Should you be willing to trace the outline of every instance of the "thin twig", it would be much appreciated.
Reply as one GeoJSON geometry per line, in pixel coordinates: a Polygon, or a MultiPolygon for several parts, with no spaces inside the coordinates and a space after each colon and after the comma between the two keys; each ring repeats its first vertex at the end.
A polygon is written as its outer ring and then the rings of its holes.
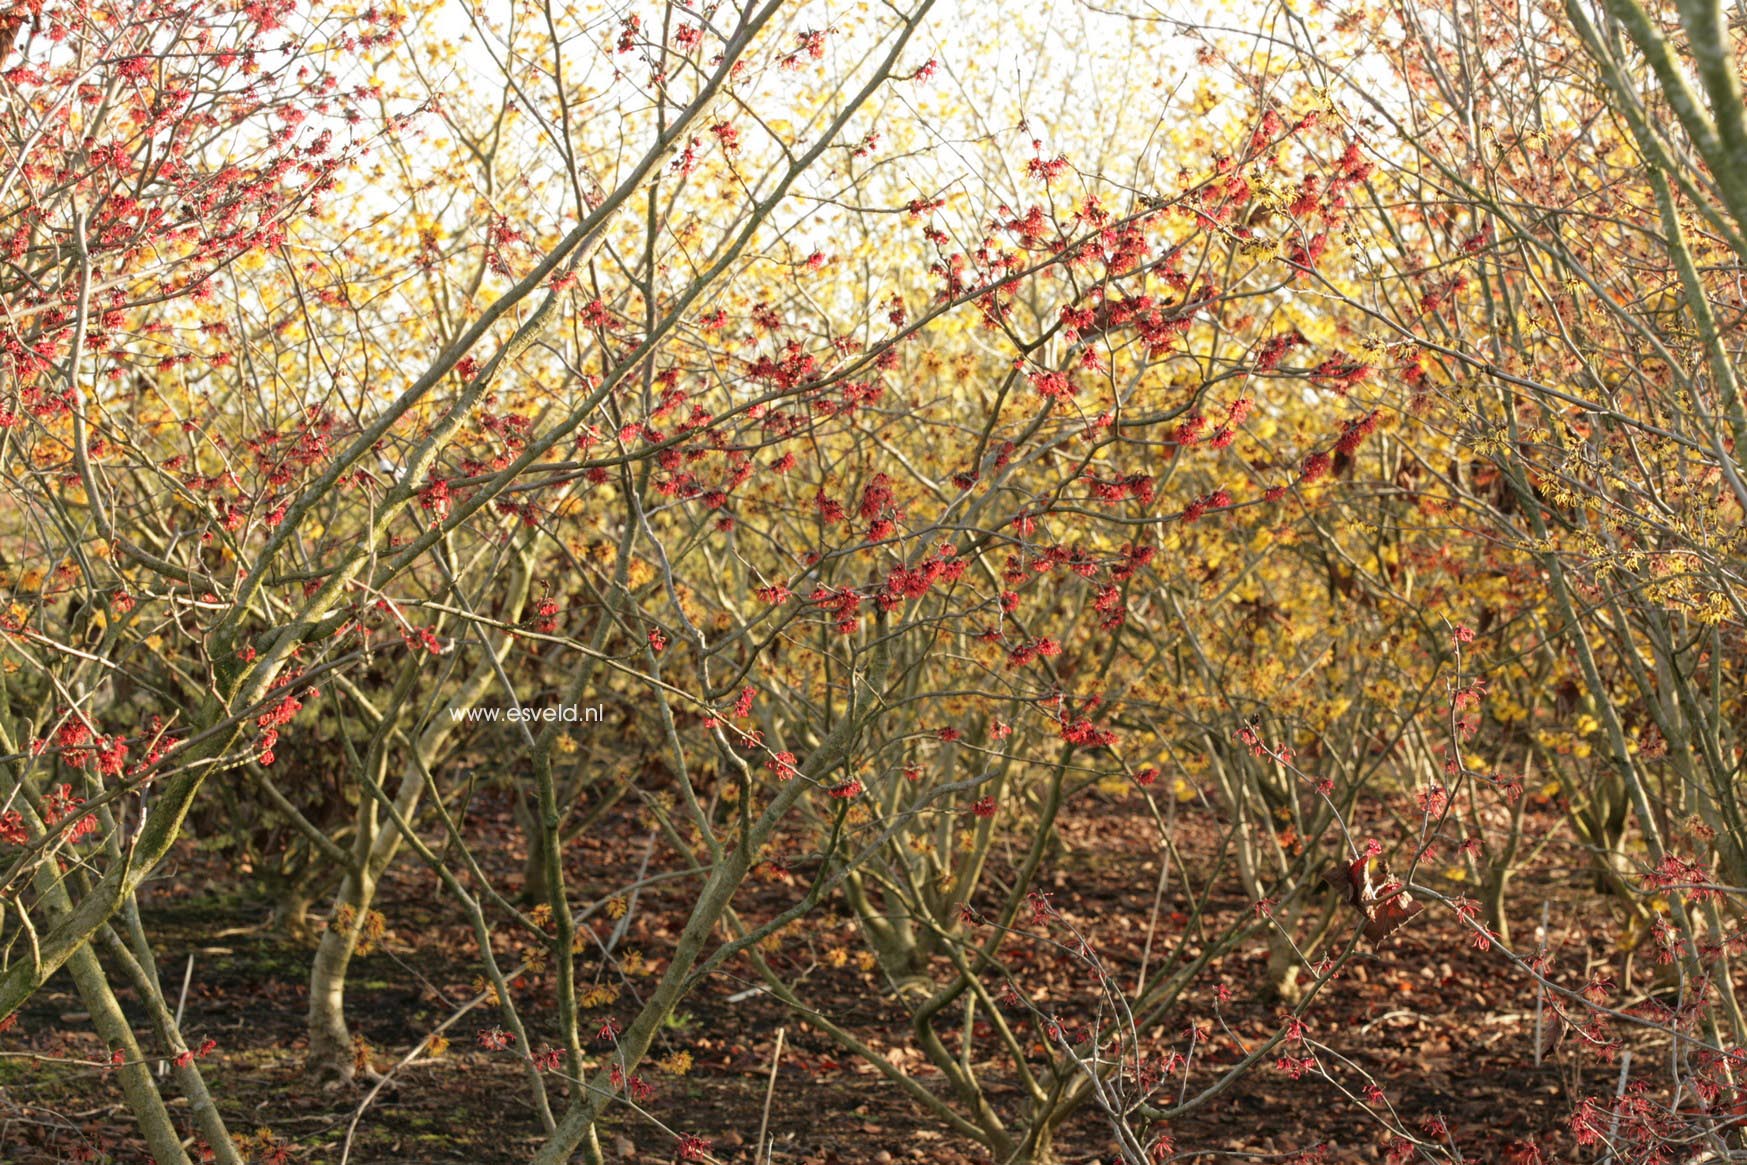
{"type": "MultiPolygon", "coordinates": [[[[1541,1067],[1543,1055],[1543,1035],[1545,988],[1537,979],[1536,990],[1534,1052],[1534,1065],[1537,1069],[1541,1067]]],[[[1547,944],[1550,905],[1550,901],[1544,899],[1538,935],[1538,954],[1544,955],[1547,944]]]]}
{"type": "Polygon", "coordinates": [[[755,1146],[754,1165],[761,1163],[768,1165],[770,1158],[771,1147],[766,1140],[767,1131],[780,1059],[783,1050],[786,1028],[779,1028],[776,1035],[766,1093],[764,1100],[758,1137],[755,1146]]]}
{"type": "Polygon", "coordinates": [[[1608,1165],[1615,1160],[1613,1144],[1618,1132],[1621,1106],[1627,1083],[1632,1054],[1629,1049],[1621,1051],[1621,1061],[1612,1116],[1608,1136],[1609,1148],[1602,1165],[1608,1165]]]}
{"type": "MultiPolygon", "coordinates": [[[[196,953],[190,950],[185,967],[184,975],[174,1015],[173,1029],[180,1031],[196,953]]],[[[170,1065],[166,1059],[158,1065],[158,1075],[162,1077],[168,1073],[170,1065]]]]}

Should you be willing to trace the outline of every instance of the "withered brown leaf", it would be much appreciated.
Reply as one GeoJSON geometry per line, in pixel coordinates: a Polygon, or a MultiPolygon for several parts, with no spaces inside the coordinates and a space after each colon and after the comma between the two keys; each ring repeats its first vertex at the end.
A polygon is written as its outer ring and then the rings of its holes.
{"type": "Polygon", "coordinates": [[[1363,855],[1350,863],[1335,863],[1324,873],[1324,880],[1345,894],[1348,900],[1364,917],[1363,933],[1375,945],[1393,933],[1423,908],[1390,873],[1386,863],[1379,855],[1363,855]]]}

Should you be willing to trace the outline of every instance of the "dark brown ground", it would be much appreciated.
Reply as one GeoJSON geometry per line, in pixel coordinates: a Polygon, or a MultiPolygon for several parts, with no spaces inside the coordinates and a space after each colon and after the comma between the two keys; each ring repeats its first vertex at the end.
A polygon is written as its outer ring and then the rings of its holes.
{"type": "MultiPolygon", "coordinates": [[[[1570,1038],[1537,1070],[1531,1060],[1533,991],[1497,957],[1473,951],[1447,918],[1425,913],[1379,953],[1369,953],[1314,1005],[1309,1032],[1375,1076],[1408,1126],[1442,1117],[1468,1160],[1501,1161],[1509,1141],[1533,1138],[1547,1161],[1581,1160],[1564,1125],[1577,1095],[1612,1093],[1612,1070],[1570,1038]]],[[[270,1132],[289,1162],[334,1163],[365,1088],[312,1090],[301,1075],[308,950],[265,926],[269,904],[236,898],[222,863],[190,846],[145,897],[145,908],[172,997],[190,951],[195,960],[184,1025],[190,1041],[217,1040],[203,1068],[234,1133],[270,1132]]],[[[696,1063],[684,1077],[646,1067],[656,1091],[648,1112],[674,1129],[710,1137],[720,1161],[750,1163],[776,1030],[788,1031],[771,1117],[776,1163],[988,1161],[764,994],[730,1003],[751,981],[731,969],[685,1002],[656,1054],[687,1050],[696,1063]]],[[[442,1058],[401,1069],[359,1121],[351,1163],[524,1162],[540,1139],[521,1060],[480,1048],[476,1035],[497,1017],[482,1007],[452,1028],[453,1046],[442,1058]]],[[[104,1054],[64,976],[30,1002],[18,1026],[0,1039],[0,1162],[146,1161],[112,1082],[98,1069],[18,1055],[96,1059],[104,1054]]],[[[352,1022],[386,1068],[476,990],[472,932],[427,870],[404,859],[379,903],[391,930],[381,949],[353,962],[348,999],[352,1022]]],[[[1324,1147],[1321,1161],[1380,1160],[1384,1133],[1359,1107],[1314,1073],[1295,1081],[1268,1063],[1171,1131],[1183,1161],[1248,1160],[1324,1147]]],[[[1109,966],[1133,970],[1152,903],[1157,854],[1131,801],[1088,799],[1067,825],[1068,848],[1046,881],[1056,908],[1093,937],[1109,966]]],[[[806,972],[803,990],[819,1009],[881,1048],[899,1048],[902,1065],[936,1088],[876,976],[823,958],[835,943],[857,950],[847,924],[794,935],[778,957],[806,972]]],[[[1570,865],[1526,873],[1518,890],[1518,927],[1531,930],[1542,897],[1552,897],[1561,976],[1580,985],[1587,944],[1618,971],[1608,904],[1594,896],[1576,856],[1570,865]]],[[[1229,1029],[1199,1054],[1190,1088],[1201,1088],[1236,1057],[1232,1037],[1255,1041],[1278,1028],[1279,1005],[1261,999],[1262,957],[1259,949],[1218,967],[1233,996],[1219,1011],[1229,1029]]],[[[579,899],[627,879],[641,853],[643,831],[626,817],[577,843],[574,860],[579,899]]],[[[682,881],[641,896],[625,946],[660,955],[664,934],[689,904],[682,881]]],[[[671,1162],[675,1142],[644,1118],[624,1113],[602,1136],[611,1160],[671,1162]]],[[[1109,1135],[1090,1110],[1067,1127],[1060,1147],[1069,1161],[1116,1161],[1109,1135]]],[[[508,886],[520,874],[508,814],[485,806],[483,838],[508,886]]],[[[1158,1036],[1157,1051],[1176,1045],[1189,1021],[1217,1024],[1209,977],[1158,1036]]],[[[1069,1013],[1084,978],[1069,966],[1045,961],[1027,971],[1069,1013]]],[[[751,916],[798,896],[796,885],[764,880],[744,900],[751,916]]],[[[1192,848],[1196,829],[1212,838],[1210,824],[1187,812],[1178,822],[1192,848]]],[[[538,1005],[529,1003],[530,1032],[550,1031],[538,1005]]],[[[522,984],[530,1002],[548,994],[545,981],[522,984]]],[[[1538,809],[1536,826],[1556,827],[1557,812],[1538,809]]],[[[1219,908],[1239,913],[1249,906],[1229,893],[1219,908]]],[[[1325,1059],[1355,1093],[1359,1078],[1325,1059]]],[[[1000,1066],[990,1062],[983,1078],[999,1086],[1000,1066]]],[[[627,1001],[597,1013],[631,1014],[627,1001]]],[[[1186,903],[1168,894],[1165,914],[1186,903]]]]}

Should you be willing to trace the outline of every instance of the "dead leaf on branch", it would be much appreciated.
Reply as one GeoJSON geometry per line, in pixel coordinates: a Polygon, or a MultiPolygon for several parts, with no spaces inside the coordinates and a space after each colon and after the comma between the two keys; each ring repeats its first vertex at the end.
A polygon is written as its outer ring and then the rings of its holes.
{"type": "Polygon", "coordinates": [[[1366,854],[1350,863],[1336,863],[1325,872],[1324,881],[1344,893],[1348,900],[1364,917],[1363,933],[1375,945],[1393,933],[1423,908],[1390,873],[1382,856],[1366,854]]]}

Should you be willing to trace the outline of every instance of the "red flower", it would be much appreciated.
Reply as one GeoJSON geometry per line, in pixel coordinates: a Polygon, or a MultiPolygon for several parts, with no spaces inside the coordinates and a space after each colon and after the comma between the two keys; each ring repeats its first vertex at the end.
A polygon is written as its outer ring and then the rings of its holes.
{"type": "Polygon", "coordinates": [[[495,1051],[506,1049],[515,1043],[515,1035],[495,1026],[481,1031],[478,1038],[481,1046],[488,1050],[495,1051]]]}
{"type": "Polygon", "coordinates": [[[1069,168],[1066,157],[1058,154],[1055,158],[1046,160],[1040,156],[1035,157],[1028,162],[1027,171],[1030,176],[1039,179],[1047,185],[1062,175],[1069,168]]]}
{"type": "Polygon", "coordinates": [[[452,499],[448,482],[443,479],[435,479],[418,492],[420,507],[430,512],[435,520],[440,521],[444,520],[449,516],[452,499]]]}

